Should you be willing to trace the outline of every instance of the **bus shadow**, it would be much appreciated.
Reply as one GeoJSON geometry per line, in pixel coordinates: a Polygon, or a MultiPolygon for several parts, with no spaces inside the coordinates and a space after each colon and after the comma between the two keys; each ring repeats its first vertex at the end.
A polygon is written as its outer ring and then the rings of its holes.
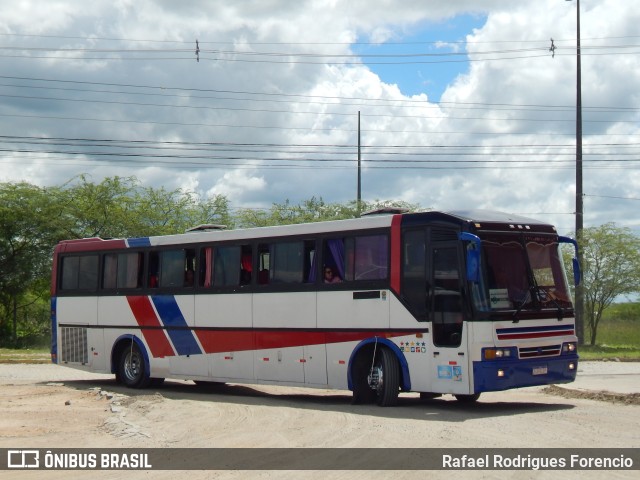
{"type": "Polygon", "coordinates": [[[118,384],[113,378],[103,380],[75,380],[63,382],[66,386],[80,390],[98,388],[107,392],[130,397],[132,401],[153,395],[173,400],[185,400],[215,403],[221,402],[247,406],[284,407],[390,418],[436,421],[464,422],[469,420],[561,411],[573,409],[575,405],[550,401],[541,393],[539,401],[512,402],[502,401],[480,400],[474,403],[465,403],[459,402],[449,395],[427,400],[420,399],[418,394],[401,394],[396,407],[385,408],[374,405],[352,405],[352,396],[350,392],[319,390],[297,387],[279,387],[232,384],[216,384],[198,385],[185,381],[167,381],[161,386],[144,389],[131,389],[118,384]],[[285,390],[282,393],[275,390],[285,390]]]}

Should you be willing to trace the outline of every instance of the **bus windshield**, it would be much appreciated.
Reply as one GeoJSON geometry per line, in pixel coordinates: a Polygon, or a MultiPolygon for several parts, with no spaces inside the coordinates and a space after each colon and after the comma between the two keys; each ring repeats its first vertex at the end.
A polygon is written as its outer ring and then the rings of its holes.
{"type": "Polygon", "coordinates": [[[512,311],[516,314],[533,310],[537,311],[548,309],[554,316],[563,315],[564,309],[571,309],[572,305],[557,240],[549,236],[530,234],[520,236],[493,234],[482,237],[483,253],[483,278],[478,287],[478,295],[475,295],[477,307],[485,311],[512,311]]]}

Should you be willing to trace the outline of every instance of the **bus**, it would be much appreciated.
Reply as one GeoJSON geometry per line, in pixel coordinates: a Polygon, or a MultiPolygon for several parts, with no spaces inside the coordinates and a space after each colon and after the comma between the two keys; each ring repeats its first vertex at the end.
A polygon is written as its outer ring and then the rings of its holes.
{"type": "Polygon", "coordinates": [[[576,241],[559,235],[553,225],[520,216],[483,210],[473,211],[408,213],[399,211],[381,211],[355,219],[292,225],[228,230],[220,226],[200,226],[183,234],[121,239],[86,238],[59,242],[54,251],[52,277],[52,362],[93,372],[112,373],[118,381],[133,389],[159,384],[166,378],[188,379],[200,383],[246,383],[312,387],[353,391],[353,402],[395,406],[401,392],[417,392],[424,398],[452,395],[461,402],[475,402],[482,392],[574,381],[578,364],[575,318],[559,245],[576,241]]]}

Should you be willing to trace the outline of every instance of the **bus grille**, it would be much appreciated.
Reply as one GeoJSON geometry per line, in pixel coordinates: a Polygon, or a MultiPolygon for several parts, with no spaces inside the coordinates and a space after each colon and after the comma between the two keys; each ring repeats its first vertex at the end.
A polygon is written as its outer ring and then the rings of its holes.
{"type": "Polygon", "coordinates": [[[519,348],[519,354],[520,358],[536,358],[558,356],[561,352],[561,345],[551,345],[549,346],[539,347],[535,347],[519,348]]]}
{"type": "Polygon", "coordinates": [[[87,329],[83,327],[61,327],[61,341],[62,345],[61,352],[61,362],[66,363],[75,363],[88,364],[87,333],[87,329]]]}

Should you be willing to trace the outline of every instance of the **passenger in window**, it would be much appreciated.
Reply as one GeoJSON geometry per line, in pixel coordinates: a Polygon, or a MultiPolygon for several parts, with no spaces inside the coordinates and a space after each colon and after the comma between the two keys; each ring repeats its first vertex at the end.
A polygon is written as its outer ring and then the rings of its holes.
{"type": "Polygon", "coordinates": [[[194,283],[194,271],[190,269],[185,271],[185,279],[184,286],[187,287],[193,287],[194,283]]]}
{"type": "Polygon", "coordinates": [[[342,281],[340,277],[334,273],[333,269],[330,267],[325,267],[324,272],[324,283],[339,283],[342,281]]]}

